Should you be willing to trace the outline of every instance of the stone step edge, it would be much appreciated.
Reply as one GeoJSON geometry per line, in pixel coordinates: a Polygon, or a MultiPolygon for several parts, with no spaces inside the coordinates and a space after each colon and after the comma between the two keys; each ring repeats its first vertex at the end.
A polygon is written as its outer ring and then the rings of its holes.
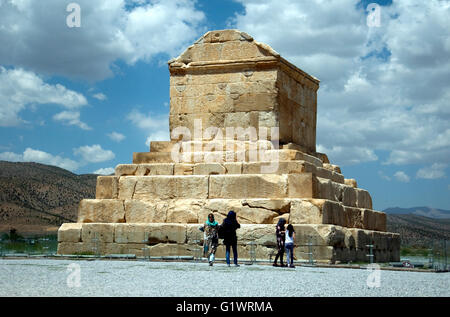
{"type": "MultiPolygon", "coordinates": [[[[209,145],[215,141],[150,141],[150,152],[171,152],[175,144],[179,143],[186,144],[189,146],[192,144],[202,144],[202,152],[205,145],[209,145]]],[[[324,153],[317,152],[309,153],[305,147],[291,142],[286,144],[281,144],[276,148],[271,149],[283,149],[296,150],[305,154],[316,158],[320,160],[324,164],[328,164],[334,170],[340,170],[340,167],[338,165],[330,164],[328,156],[324,153]]],[[[256,145],[261,144],[265,144],[273,146],[272,141],[266,140],[251,141],[233,140],[218,140],[219,144],[225,144],[225,148],[227,143],[234,143],[235,146],[246,145],[251,143],[256,145]]]]}
{"type": "MultiPolygon", "coordinates": [[[[66,256],[77,257],[100,258],[108,258],[109,252],[132,254],[137,258],[142,258],[150,260],[191,260],[207,262],[206,258],[202,256],[202,246],[189,244],[160,243],[155,245],[110,243],[101,243],[94,248],[92,244],[81,242],[60,242],[58,245],[58,256],[62,257],[66,256]]],[[[313,263],[322,264],[327,263],[331,264],[338,263],[365,262],[369,262],[368,255],[370,251],[368,249],[350,248],[327,246],[312,246],[313,263]]],[[[239,263],[251,261],[262,261],[272,263],[277,252],[276,247],[259,245],[255,245],[253,252],[249,245],[238,244],[239,263]]],[[[374,262],[398,262],[400,259],[400,253],[399,249],[373,249],[374,262]]],[[[309,262],[310,258],[309,254],[310,250],[308,246],[298,246],[294,248],[294,263],[309,262]]],[[[219,243],[216,253],[216,263],[225,260],[225,246],[219,243]]]]}
{"type": "Polygon", "coordinates": [[[78,222],[85,223],[93,222],[112,223],[202,223],[209,213],[213,213],[218,221],[222,221],[230,210],[234,210],[237,214],[239,221],[244,224],[276,224],[280,218],[284,218],[288,223],[297,224],[325,224],[336,225],[348,228],[355,228],[385,232],[387,215],[382,212],[365,208],[347,207],[333,201],[322,199],[301,199],[297,198],[275,199],[219,199],[181,199],[159,200],[113,199],[83,199],[80,203],[78,211],[78,222]]]}
{"type": "MultiPolygon", "coordinates": [[[[96,194],[96,198],[115,199],[115,198],[126,199],[134,198],[134,192],[137,182],[152,183],[152,181],[165,183],[172,181],[180,180],[181,184],[196,184],[196,192],[188,195],[187,190],[178,190],[175,194],[174,198],[194,198],[198,199],[217,198],[228,198],[243,199],[243,197],[237,197],[239,193],[231,193],[219,192],[219,189],[229,191],[229,185],[227,188],[219,187],[220,183],[247,182],[265,182],[267,186],[272,186],[278,192],[272,192],[270,196],[265,192],[263,188],[256,188],[246,196],[253,199],[258,198],[315,198],[326,199],[342,203],[346,206],[372,209],[372,200],[368,191],[345,184],[335,182],[305,172],[298,174],[229,174],[207,175],[159,175],[137,176],[99,176],[97,179],[96,194]],[[279,183],[270,183],[275,181],[279,183]]],[[[150,198],[155,198],[153,194],[150,198]]]]}
{"type": "MultiPolygon", "coordinates": [[[[118,164],[115,169],[115,177],[132,176],[172,175],[240,175],[255,174],[248,171],[258,167],[262,174],[268,174],[264,172],[263,167],[268,168],[274,162],[266,161],[260,161],[258,162],[227,162],[221,163],[217,162],[207,163],[152,163],[130,164],[118,164]]],[[[279,175],[284,173],[278,173],[281,164],[282,171],[289,172],[285,174],[291,174],[309,172],[319,177],[326,178],[338,183],[345,184],[346,182],[344,175],[329,168],[322,167],[318,167],[304,160],[297,160],[293,161],[281,161],[277,162],[278,166],[277,171],[269,173],[279,175]],[[295,168],[294,165],[303,165],[301,170],[295,168]]]]}
{"type": "MultiPolygon", "coordinates": [[[[160,223],[65,223],[58,229],[58,243],[63,242],[110,243],[155,244],[164,243],[197,245],[203,241],[203,232],[199,231],[200,224],[160,223]]],[[[380,237],[399,239],[401,234],[390,232],[384,232],[354,228],[349,228],[328,224],[293,224],[296,235],[296,245],[307,245],[300,241],[308,242],[310,237],[319,236],[323,243],[312,240],[313,244],[317,246],[351,247],[356,248],[368,249],[370,244],[378,244],[378,248],[383,248],[383,241],[379,241],[380,237]],[[363,241],[349,240],[350,236],[365,240],[363,241]]],[[[275,224],[241,224],[241,228],[236,230],[239,245],[247,245],[251,242],[257,241],[259,245],[270,246],[276,246],[275,224]]]]}
{"type": "Polygon", "coordinates": [[[251,162],[266,161],[265,157],[271,160],[304,160],[318,167],[323,167],[323,163],[321,159],[302,152],[297,150],[289,149],[278,149],[276,150],[267,150],[263,152],[249,150],[241,151],[223,151],[201,152],[181,152],[177,153],[176,160],[172,159],[172,152],[133,152],[133,164],[154,163],[187,163],[218,162],[251,162]],[[264,156],[260,159],[261,154],[264,156]],[[283,157],[287,158],[289,159],[283,159],[283,157]]]}

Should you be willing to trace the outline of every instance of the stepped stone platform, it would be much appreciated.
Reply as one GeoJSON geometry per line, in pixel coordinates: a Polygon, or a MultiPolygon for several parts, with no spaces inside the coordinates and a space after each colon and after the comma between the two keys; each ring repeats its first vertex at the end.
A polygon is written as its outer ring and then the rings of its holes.
{"type": "MultiPolygon", "coordinates": [[[[293,225],[297,235],[295,253],[297,259],[309,259],[307,243],[313,243],[312,251],[314,260],[328,262],[368,261],[369,245],[372,245],[375,262],[399,261],[400,239],[399,234],[386,232],[386,214],[373,210],[371,195],[365,190],[357,187],[356,179],[345,179],[339,166],[331,164],[326,154],[316,152],[316,134],[317,92],[319,80],[307,74],[284,59],[269,46],[255,41],[247,34],[234,29],[208,32],[176,59],[169,61],[171,109],[169,118],[171,141],[151,141],[149,152],[133,153],[132,164],[121,164],[116,167],[114,175],[97,177],[96,199],[85,199],[80,202],[77,223],[66,223],[61,226],[58,233],[58,254],[88,253],[149,255],[153,256],[194,255],[202,245],[203,233],[197,229],[212,212],[220,223],[230,210],[234,210],[242,227],[237,230],[239,258],[250,258],[252,251],[258,259],[270,259],[276,252],[275,225],[281,217],[293,225]]],[[[219,246],[216,257],[224,257],[224,246],[219,246]]]]}

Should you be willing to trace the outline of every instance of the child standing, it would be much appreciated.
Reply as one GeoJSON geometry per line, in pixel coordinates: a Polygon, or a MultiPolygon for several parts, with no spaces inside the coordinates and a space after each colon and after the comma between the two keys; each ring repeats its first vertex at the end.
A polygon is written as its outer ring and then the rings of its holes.
{"type": "Polygon", "coordinates": [[[287,253],[287,259],[286,259],[289,264],[289,268],[294,268],[293,261],[293,255],[295,236],[295,232],[293,227],[290,223],[287,227],[285,237],[285,246],[287,253]]]}

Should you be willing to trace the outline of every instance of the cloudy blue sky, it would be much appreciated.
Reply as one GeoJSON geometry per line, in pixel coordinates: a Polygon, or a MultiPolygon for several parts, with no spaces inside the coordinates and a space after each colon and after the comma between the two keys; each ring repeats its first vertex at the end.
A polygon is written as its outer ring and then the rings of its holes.
{"type": "Polygon", "coordinates": [[[149,140],[168,140],[169,84],[168,60],[176,56],[208,30],[236,28],[249,33],[258,41],[267,43],[298,67],[319,78],[317,138],[318,150],[327,154],[334,164],[340,165],[346,178],[356,178],[359,186],[371,191],[375,208],[425,206],[450,209],[450,182],[448,177],[450,152],[450,2],[443,0],[362,1],[340,0],[235,0],[165,0],[80,0],[74,1],[52,0],[0,0],[0,160],[17,161],[32,161],[59,166],[77,173],[110,173],[118,163],[131,163],[133,152],[148,151],[149,140]],[[73,1],[81,7],[81,28],[70,28],[66,25],[67,5],[73,1]],[[372,1],[381,5],[380,27],[369,27],[367,23],[367,7],[372,1]]]}

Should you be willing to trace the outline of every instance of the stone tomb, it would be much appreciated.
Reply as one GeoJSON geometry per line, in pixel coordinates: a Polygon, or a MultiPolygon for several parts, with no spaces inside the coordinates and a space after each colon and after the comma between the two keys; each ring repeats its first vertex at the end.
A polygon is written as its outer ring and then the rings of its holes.
{"type": "MultiPolygon", "coordinates": [[[[269,260],[276,252],[275,224],[281,217],[293,224],[297,235],[295,253],[296,259],[309,259],[307,244],[311,241],[314,260],[324,262],[368,261],[369,247],[372,243],[375,262],[399,261],[400,238],[398,234],[386,232],[386,214],[372,209],[372,198],[366,190],[358,188],[355,179],[345,179],[338,165],[331,164],[325,154],[316,152],[316,124],[318,79],[304,72],[284,59],[268,45],[256,42],[248,34],[235,30],[209,31],[178,57],[169,61],[170,79],[170,121],[171,140],[151,142],[149,153],[133,153],[133,164],[121,164],[116,167],[114,176],[101,176],[97,178],[96,199],[85,199],[80,202],[77,223],[66,223],[61,226],[58,233],[58,254],[129,254],[159,256],[193,256],[202,244],[203,233],[197,229],[212,212],[220,223],[231,209],[235,211],[242,228],[237,231],[239,258],[250,258],[250,248],[253,243],[256,258],[269,260]]],[[[224,246],[219,246],[217,257],[224,257],[224,246]]]]}

